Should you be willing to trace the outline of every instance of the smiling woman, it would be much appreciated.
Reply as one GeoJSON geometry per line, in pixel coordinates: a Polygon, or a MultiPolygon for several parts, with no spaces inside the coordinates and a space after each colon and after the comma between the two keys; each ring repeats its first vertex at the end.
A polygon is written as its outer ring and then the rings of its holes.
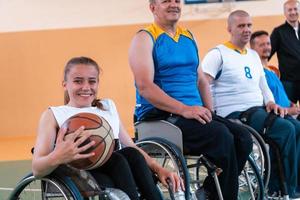
{"type": "Polygon", "coordinates": [[[75,59],[69,61],[65,67],[64,76],[63,86],[65,90],[65,104],[75,107],[80,107],[78,108],[89,106],[89,103],[92,102],[92,104],[98,102],[97,97],[97,93],[99,81],[100,69],[98,65],[95,61],[91,60],[83,61],[85,60],[79,61],[75,59]],[[74,63],[78,64],[77,65],[77,71],[72,70],[74,63]],[[73,91],[69,93],[68,91],[73,91]]]}
{"type": "MultiPolygon", "coordinates": [[[[52,106],[48,109],[44,111],[40,119],[37,138],[36,140],[32,163],[32,170],[35,177],[43,177],[49,174],[59,166],[65,164],[70,164],[83,159],[91,158],[95,155],[95,151],[86,151],[96,145],[96,140],[87,140],[92,135],[92,131],[90,127],[78,126],[66,137],[70,127],[66,128],[64,125],[68,119],[82,113],[96,114],[96,116],[105,120],[111,128],[113,139],[119,139],[124,148],[115,150],[104,164],[94,168],[90,168],[89,172],[94,176],[99,185],[105,187],[107,183],[100,182],[103,175],[108,176],[115,187],[124,191],[132,200],[139,200],[139,194],[136,187],[146,199],[161,200],[160,192],[156,186],[150,169],[155,173],[163,184],[167,185],[166,180],[169,179],[174,183],[174,189],[178,190],[180,186],[181,181],[178,175],[163,168],[153,159],[141,149],[134,144],[123,125],[120,119],[115,105],[112,100],[103,98],[100,101],[97,97],[100,70],[98,64],[90,58],[86,57],[76,57],[69,60],[65,67],[64,74],[63,87],[66,93],[65,105],[59,106],[52,106]]],[[[72,123],[67,122],[69,126],[72,123]]]]}

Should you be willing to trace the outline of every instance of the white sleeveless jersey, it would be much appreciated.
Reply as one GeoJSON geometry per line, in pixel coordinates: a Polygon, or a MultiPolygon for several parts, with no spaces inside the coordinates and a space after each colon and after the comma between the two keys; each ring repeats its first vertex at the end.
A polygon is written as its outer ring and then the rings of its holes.
{"type": "Polygon", "coordinates": [[[212,91],[214,109],[217,113],[219,115],[224,117],[235,111],[244,111],[253,106],[262,106],[264,102],[273,101],[273,97],[268,88],[265,88],[265,80],[263,68],[258,54],[253,50],[246,48],[247,52],[243,54],[225,46],[226,45],[219,45],[210,51],[203,60],[202,65],[203,71],[214,78],[213,84],[211,86],[211,93],[212,91]]]}
{"type": "Polygon", "coordinates": [[[119,138],[119,129],[120,125],[119,116],[115,105],[113,101],[109,99],[102,99],[100,102],[102,103],[104,110],[102,110],[96,107],[92,107],[78,108],[65,105],[61,106],[54,107],[50,107],[51,111],[52,111],[57,122],[59,127],[61,127],[64,122],[69,118],[74,115],[84,112],[88,113],[92,113],[104,118],[110,125],[113,131],[115,139],[119,138]]]}

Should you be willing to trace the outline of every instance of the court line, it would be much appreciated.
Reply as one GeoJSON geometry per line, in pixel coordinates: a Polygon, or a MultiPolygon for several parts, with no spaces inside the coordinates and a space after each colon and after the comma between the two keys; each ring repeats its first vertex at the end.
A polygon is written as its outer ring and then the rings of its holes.
{"type": "MultiPolygon", "coordinates": [[[[14,188],[10,188],[0,187],[0,190],[6,191],[10,191],[14,190],[14,188]]],[[[42,191],[40,190],[42,189],[25,189],[24,191],[38,192],[42,191]]]]}

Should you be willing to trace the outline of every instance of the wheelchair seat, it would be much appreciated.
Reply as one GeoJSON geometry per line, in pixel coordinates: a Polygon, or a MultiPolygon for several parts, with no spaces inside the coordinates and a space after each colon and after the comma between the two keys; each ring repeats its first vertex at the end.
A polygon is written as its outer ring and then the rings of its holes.
{"type": "Polygon", "coordinates": [[[162,137],[170,142],[174,144],[183,152],[183,148],[182,131],[176,126],[169,122],[165,120],[157,120],[157,121],[137,122],[135,123],[135,127],[136,139],[137,137],[139,141],[145,139],[150,137],[148,136],[155,137],[162,137]]]}

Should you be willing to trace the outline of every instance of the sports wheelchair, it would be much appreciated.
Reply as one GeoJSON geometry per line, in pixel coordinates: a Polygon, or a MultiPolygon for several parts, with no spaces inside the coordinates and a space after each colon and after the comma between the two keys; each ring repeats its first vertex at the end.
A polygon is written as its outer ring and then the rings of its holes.
{"type": "MultiPolygon", "coordinates": [[[[56,169],[49,175],[45,177],[39,178],[34,177],[32,173],[30,173],[23,178],[17,185],[10,195],[8,200],[31,199],[53,199],[58,200],[62,199],[67,200],[71,199],[78,200],[83,200],[91,198],[98,195],[102,198],[99,199],[108,199],[108,192],[100,188],[90,174],[82,170],[76,170],[65,165],[61,165],[56,169]]],[[[127,196],[124,192],[125,197],[127,196]]]]}
{"type": "MultiPolygon", "coordinates": [[[[74,168],[67,165],[60,165],[50,174],[42,178],[37,178],[31,173],[25,176],[17,185],[11,193],[8,200],[131,200],[126,193],[120,190],[115,188],[114,189],[110,182],[102,184],[106,186],[99,186],[97,182],[89,172],[84,170],[79,170],[74,168]]],[[[167,193],[171,200],[174,200],[174,195],[171,189],[164,188],[164,186],[160,185],[159,190],[169,191],[167,193]]],[[[158,182],[157,176],[153,175],[153,178],[158,182]]],[[[162,191],[161,191],[162,199],[164,199],[162,191]]],[[[116,145],[118,150],[120,145],[116,145]]],[[[106,179],[109,179],[109,177],[102,177],[106,179]]]]}
{"type": "MultiPolygon", "coordinates": [[[[201,189],[201,183],[203,183],[203,179],[209,174],[213,177],[218,194],[220,200],[224,199],[223,198],[218,179],[218,175],[222,170],[212,163],[202,155],[197,156],[183,155],[183,151],[182,132],[177,126],[165,120],[155,120],[157,121],[137,122],[135,123],[136,137],[138,139],[137,144],[139,146],[151,156],[157,160],[163,166],[178,173],[184,181],[185,187],[185,199],[190,199],[194,200],[199,199],[204,199],[202,190],[201,189]]],[[[258,167],[255,162],[258,158],[262,160],[262,152],[258,152],[259,154],[255,157],[251,156],[250,155],[242,173],[239,178],[239,199],[264,199],[264,187],[260,169],[263,167],[258,167]]],[[[254,141],[254,146],[259,144],[254,141]]],[[[261,163],[265,163],[263,160],[261,163]]]]}
{"type": "MultiPolygon", "coordinates": [[[[258,161],[260,168],[260,172],[264,180],[265,189],[266,197],[268,194],[268,185],[270,177],[271,170],[270,151],[274,154],[275,160],[277,167],[277,173],[279,178],[280,184],[280,193],[278,197],[274,197],[274,199],[283,200],[288,200],[289,197],[286,180],[285,176],[283,163],[281,155],[280,148],[276,142],[267,135],[267,133],[273,124],[277,117],[277,115],[272,112],[266,117],[263,128],[259,133],[254,129],[248,125],[250,123],[250,119],[252,115],[259,107],[253,107],[243,112],[239,115],[239,119],[230,119],[246,127],[251,133],[255,142],[256,139],[256,142],[260,148],[258,149],[259,151],[253,156],[257,158],[260,157],[258,161]],[[257,155],[260,151],[259,156],[257,155]]],[[[271,196],[269,199],[273,199],[271,196]]]]}

